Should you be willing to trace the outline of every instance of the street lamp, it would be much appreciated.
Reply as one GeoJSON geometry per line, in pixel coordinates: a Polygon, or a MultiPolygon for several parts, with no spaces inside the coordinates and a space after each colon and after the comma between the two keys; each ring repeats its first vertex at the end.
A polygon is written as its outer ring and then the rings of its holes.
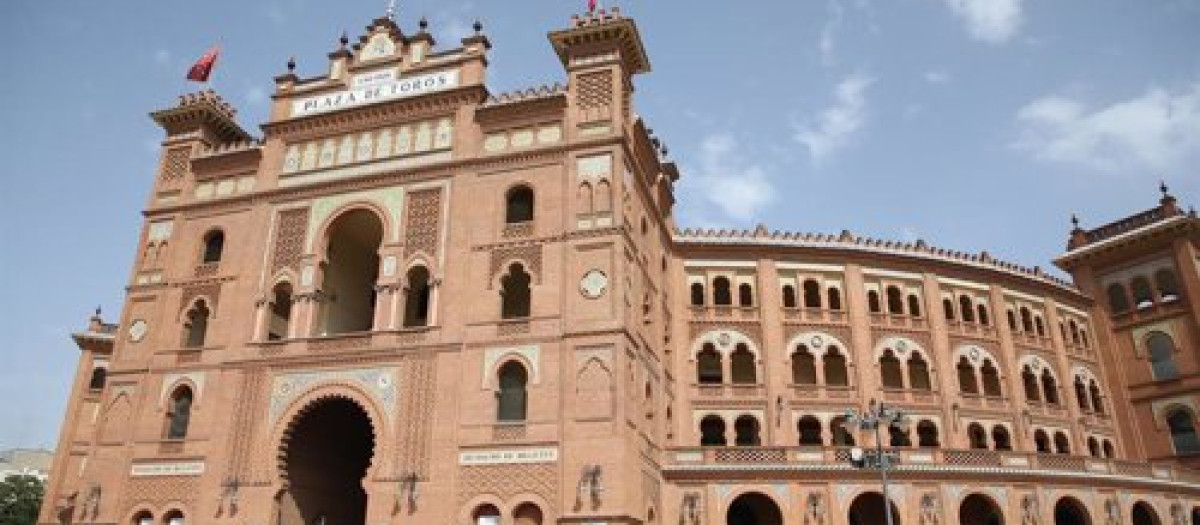
{"type": "MultiPolygon", "coordinates": [[[[872,398],[866,411],[861,413],[855,408],[847,409],[845,415],[848,425],[857,425],[859,430],[873,430],[875,434],[875,458],[874,463],[880,471],[886,525],[892,525],[892,508],[888,490],[887,470],[892,464],[893,458],[884,454],[883,449],[882,427],[902,429],[906,424],[906,415],[902,410],[889,407],[882,403],[878,403],[872,398]]],[[[851,452],[851,461],[854,465],[862,467],[870,464],[861,448],[855,447],[851,452]]]]}

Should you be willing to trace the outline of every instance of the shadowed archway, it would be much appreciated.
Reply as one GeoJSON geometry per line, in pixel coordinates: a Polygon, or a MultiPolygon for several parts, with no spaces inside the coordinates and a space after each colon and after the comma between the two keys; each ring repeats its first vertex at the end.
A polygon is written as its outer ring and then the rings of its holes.
{"type": "MultiPolygon", "coordinates": [[[[859,495],[851,504],[848,515],[848,524],[853,525],[881,525],[886,523],[885,504],[882,494],[875,492],[868,492],[859,495]]],[[[893,525],[902,525],[900,514],[893,499],[890,505],[893,525]]]]}
{"type": "Polygon", "coordinates": [[[1004,525],[1003,513],[997,504],[990,498],[981,494],[971,494],[962,501],[959,510],[959,525],[1004,525]]]}
{"type": "Polygon", "coordinates": [[[1152,506],[1143,501],[1138,501],[1133,507],[1131,513],[1132,525],[1161,525],[1161,521],[1152,506]]]}
{"type": "Polygon", "coordinates": [[[783,520],[780,509],[770,497],[760,493],[753,492],[741,495],[731,503],[727,512],[727,525],[783,525],[783,520]]]}
{"type": "Polygon", "coordinates": [[[285,488],[279,499],[278,525],[308,525],[316,523],[358,525],[365,524],[367,498],[363,483],[374,452],[375,438],[370,418],[364,409],[354,401],[343,397],[331,397],[314,401],[300,411],[290,425],[281,448],[281,467],[285,488]]]}
{"type": "Polygon", "coordinates": [[[1069,497],[1063,497],[1056,503],[1054,511],[1054,525],[1091,525],[1090,517],[1084,506],[1076,499],[1069,497]]]}

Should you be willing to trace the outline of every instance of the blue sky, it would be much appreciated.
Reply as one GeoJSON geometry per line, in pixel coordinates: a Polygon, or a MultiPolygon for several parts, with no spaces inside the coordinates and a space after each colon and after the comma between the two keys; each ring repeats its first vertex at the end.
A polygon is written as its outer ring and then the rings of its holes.
{"type": "MultiPolygon", "coordinates": [[[[1157,180],[1165,178],[1183,202],[1197,203],[1200,185],[1200,0],[751,0],[720,2],[630,0],[618,3],[638,22],[655,70],[636,79],[637,107],[683,168],[678,215],[680,226],[752,227],[760,221],[775,229],[858,234],[933,244],[1045,267],[1064,245],[1071,211],[1091,227],[1149,207],[1157,201],[1157,180]]],[[[146,113],[169,105],[190,86],[182,80],[187,67],[213,43],[224,49],[214,75],[214,86],[239,108],[242,124],[255,133],[265,114],[273,78],[294,54],[303,76],[321,73],[341,31],[356,35],[385,8],[385,0],[148,1],[10,0],[0,3],[0,43],[7,53],[0,138],[0,289],[6,294],[0,308],[0,446],[54,446],[78,352],[66,334],[82,328],[96,304],[113,320],[120,308],[162,136],[146,113]]],[[[425,13],[443,49],[454,45],[478,16],[494,44],[489,84],[495,93],[564,79],[545,37],[587,2],[560,0],[489,1],[401,0],[399,20],[411,32],[425,13]]]]}

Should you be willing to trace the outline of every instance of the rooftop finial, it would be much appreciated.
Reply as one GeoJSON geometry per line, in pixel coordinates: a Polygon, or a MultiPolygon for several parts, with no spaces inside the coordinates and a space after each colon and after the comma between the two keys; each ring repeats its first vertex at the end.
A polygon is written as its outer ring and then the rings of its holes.
{"type": "Polygon", "coordinates": [[[389,0],[388,6],[385,15],[387,18],[394,21],[396,12],[396,0],[389,0]]]}
{"type": "Polygon", "coordinates": [[[1168,196],[1169,194],[1169,188],[1167,184],[1166,185],[1165,180],[1160,180],[1160,188],[1159,188],[1164,197],[1168,196]]]}
{"type": "Polygon", "coordinates": [[[480,20],[476,19],[473,24],[473,28],[475,32],[476,36],[482,33],[483,28],[483,24],[480,20]]]}
{"type": "Polygon", "coordinates": [[[1073,226],[1073,229],[1079,229],[1080,225],[1080,221],[1078,217],[1075,213],[1072,213],[1071,218],[1071,222],[1073,226]]]}
{"type": "Polygon", "coordinates": [[[349,41],[347,32],[344,29],[339,38],[340,47],[344,49],[349,41]]]}
{"type": "Polygon", "coordinates": [[[287,63],[287,68],[289,72],[290,73],[295,72],[294,71],[296,67],[296,61],[294,56],[290,57],[287,63]]]}
{"type": "Polygon", "coordinates": [[[101,306],[98,305],[95,309],[94,312],[94,316],[98,318],[101,316],[102,312],[101,306]]]}
{"type": "Polygon", "coordinates": [[[418,23],[421,34],[427,32],[428,27],[429,25],[429,21],[427,17],[423,16],[418,23]]]}

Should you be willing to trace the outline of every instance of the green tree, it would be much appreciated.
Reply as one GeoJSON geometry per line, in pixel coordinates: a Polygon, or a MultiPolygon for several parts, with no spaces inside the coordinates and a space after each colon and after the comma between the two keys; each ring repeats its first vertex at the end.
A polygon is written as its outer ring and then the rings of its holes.
{"type": "Polygon", "coordinates": [[[10,475],[0,483],[0,524],[11,525],[35,525],[44,492],[44,483],[36,477],[25,475],[10,475]]]}

